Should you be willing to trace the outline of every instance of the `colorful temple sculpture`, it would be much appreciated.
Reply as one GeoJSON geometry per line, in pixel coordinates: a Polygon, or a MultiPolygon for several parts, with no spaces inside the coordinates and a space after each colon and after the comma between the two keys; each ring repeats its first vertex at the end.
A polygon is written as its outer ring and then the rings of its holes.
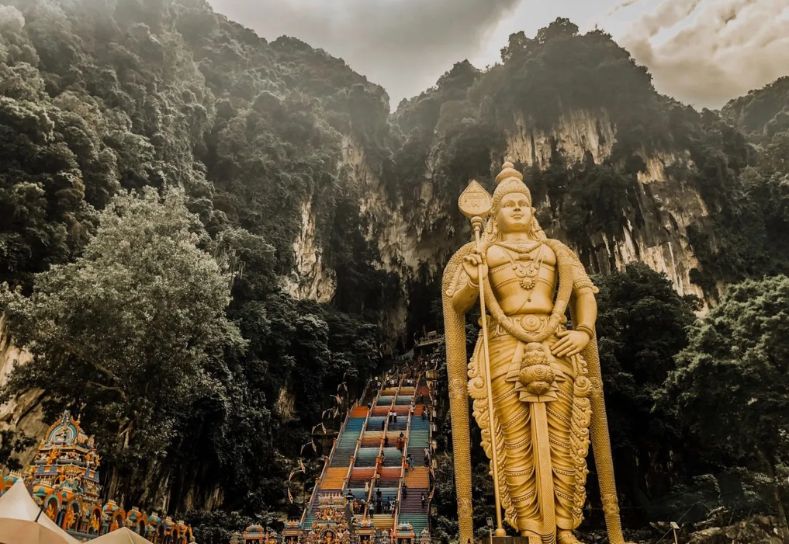
{"type": "MultiPolygon", "coordinates": [[[[418,359],[407,370],[387,376],[369,385],[367,395],[348,412],[301,518],[287,522],[280,538],[281,544],[426,544],[430,542],[429,514],[433,483],[431,424],[432,397],[426,366],[418,359]]],[[[238,544],[257,544],[248,528],[238,544]]]]}
{"type": "Polygon", "coordinates": [[[10,488],[16,480],[22,479],[47,516],[79,540],[88,540],[125,526],[156,544],[188,544],[194,541],[191,528],[182,521],[174,521],[168,516],[161,518],[157,512],[146,514],[135,506],[127,511],[113,500],[102,503],[99,474],[100,458],[96,450],[93,438],[86,435],[77,421],[67,410],[48,430],[31,465],[21,473],[11,473],[5,476],[0,484],[0,495],[10,488]]]}

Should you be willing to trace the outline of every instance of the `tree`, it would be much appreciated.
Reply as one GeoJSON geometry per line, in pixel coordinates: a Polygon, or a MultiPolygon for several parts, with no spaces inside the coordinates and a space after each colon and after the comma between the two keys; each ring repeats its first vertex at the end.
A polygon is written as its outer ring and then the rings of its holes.
{"type": "Polygon", "coordinates": [[[653,410],[654,400],[668,374],[675,368],[673,357],[687,345],[687,328],[695,319],[694,312],[698,301],[692,296],[680,296],[665,275],[654,271],[644,264],[636,263],[627,266],[623,271],[596,278],[600,291],[598,296],[599,314],[597,329],[607,408],[619,484],[626,501],[637,507],[641,518],[653,518],[657,513],[650,511],[660,496],[666,493],[680,479],[674,462],[679,444],[671,415],[665,410],[653,410]]]}
{"type": "Polygon", "coordinates": [[[782,482],[786,481],[789,446],[789,396],[789,277],[781,275],[758,280],[747,280],[730,287],[720,305],[711,310],[708,316],[691,327],[688,346],[676,356],[677,369],[671,372],[661,395],[661,402],[672,409],[683,426],[698,455],[709,464],[718,468],[738,466],[764,472],[771,478],[773,506],[786,531],[786,513],[781,491],[782,482]]]}
{"type": "Polygon", "coordinates": [[[551,40],[566,38],[571,38],[578,35],[579,27],[573,23],[567,18],[559,17],[552,22],[546,27],[539,29],[537,33],[536,40],[538,43],[543,44],[551,40]]]}
{"type": "MultiPolygon", "coordinates": [[[[183,192],[171,190],[161,196],[151,188],[138,195],[123,193],[113,199],[100,215],[98,229],[82,256],[71,263],[52,267],[36,276],[30,299],[5,286],[2,296],[3,310],[9,314],[14,340],[34,353],[32,363],[16,368],[4,390],[5,397],[35,387],[45,389],[55,409],[70,407],[81,415],[84,425],[97,434],[105,458],[113,469],[109,492],[112,497],[121,476],[140,479],[166,455],[193,403],[202,396],[222,396],[222,386],[211,367],[221,363],[224,352],[241,350],[245,345],[236,326],[224,316],[230,297],[230,274],[202,246],[208,241],[196,218],[186,210],[183,192]]],[[[145,491],[138,480],[123,489],[145,491]]]]}

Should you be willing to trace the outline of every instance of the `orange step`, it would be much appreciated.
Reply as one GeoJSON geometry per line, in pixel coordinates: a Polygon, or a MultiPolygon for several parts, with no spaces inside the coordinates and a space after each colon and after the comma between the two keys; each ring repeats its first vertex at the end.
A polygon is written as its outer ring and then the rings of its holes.
{"type": "Polygon", "coordinates": [[[374,477],[375,471],[375,467],[353,467],[351,474],[351,479],[356,480],[369,480],[374,477]]]}
{"type": "Polygon", "coordinates": [[[382,478],[390,480],[397,479],[399,478],[401,471],[401,467],[383,467],[379,469],[382,478]]]}
{"type": "Polygon", "coordinates": [[[383,433],[378,433],[377,432],[378,436],[368,436],[373,433],[365,433],[362,439],[361,446],[364,447],[375,447],[379,446],[383,438],[383,433]]]}
{"type": "Polygon", "coordinates": [[[368,410],[367,406],[356,406],[351,409],[349,416],[352,418],[363,418],[367,416],[368,410]]]}
{"type": "Polygon", "coordinates": [[[345,478],[348,471],[347,467],[335,467],[333,468],[328,468],[320,484],[320,489],[325,490],[342,489],[345,478]]]}
{"type": "Polygon", "coordinates": [[[429,469],[426,467],[415,467],[408,471],[408,473],[405,478],[406,484],[410,489],[429,489],[429,469]]]}

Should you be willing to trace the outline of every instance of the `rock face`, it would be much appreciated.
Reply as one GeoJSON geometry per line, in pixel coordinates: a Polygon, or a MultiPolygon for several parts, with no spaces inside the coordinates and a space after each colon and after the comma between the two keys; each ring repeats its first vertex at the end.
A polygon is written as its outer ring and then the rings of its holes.
{"type": "Polygon", "coordinates": [[[515,129],[506,135],[506,150],[509,157],[529,166],[534,166],[543,170],[549,166],[554,151],[561,153],[569,163],[581,162],[588,152],[597,164],[609,158],[616,138],[616,128],[605,110],[595,111],[577,109],[563,113],[549,131],[538,129],[526,120],[522,114],[516,113],[514,120],[515,129]]]}
{"type": "MultiPolygon", "coordinates": [[[[48,426],[44,421],[44,416],[41,404],[43,394],[42,390],[35,389],[23,392],[12,399],[0,405],[0,431],[9,429],[20,432],[31,437],[42,437],[48,426]]],[[[4,316],[0,316],[0,386],[5,384],[11,371],[15,365],[23,365],[31,360],[31,354],[14,346],[8,334],[4,316]]],[[[30,462],[35,452],[35,448],[31,446],[28,450],[15,457],[22,466],[30,462]]]]}
{"type": "MultiPolygon", "coordinates": [[[[585,256],[586,264],[594,273],[609,273],[633,262],[643,262],[655,270],[666,274],[680,294],[693,294],[704,300],[705,294],[701,287],[692,283],[689,272],[700,265],[688,241],[687,228],[691,223],[707,216],[708,210],[699,192],[682,179],[673,178],[666,170],[680,165],[685,172],[694,166],[687,152],[648,151],[642,148],[638,153],[645,167],[637,173],[637,209],[610,211],[640,218],[639,224],[630,220],[613,240],[596,233],[589,233],[592,251],[585,252],[581,247],[574,248],[585,256]]],[[[559,152],[568,165],[580,164],[589,156],[595,164],[602,164],[611,159],[612,151],[617,138],[617,131],[606,110],[594,111],[574,110],[561,116],[554,127],[549,131],[539,130],[525,122],[522,116],[515,116],[515,131],[506,135],[506,155],[520,161],[526,166],[545,170],[549,165],[553,154],[559,152]]],[[[534,207],[550,206],[550,202],[537,202],[534,207]]],[[[556,218],[558,225],[563,225],[560,213],[556,218]]]]}
{"type": "MultiPolygon", "coordinates": [[[[621,269],[629,263],[639,261],[668,276],[678,293],[695,295],[704,301],[714,300],[718,293],[707,293],[691,281],[691,271],[701,266],[688,239],[688,227],[708,216],[709,211],[701,195],[688,180],[672,176],[669,172],[674,167],[681,171],[693,169],[693,163],[687,151],[670,152],[641,150],[639,154],[644,162],[644,169],[638,172],[634,208],[610,211],[628,217],[622,229],[612,238],[598,232],[588,232],[588,245],[574,247],[591,272],[604,274],[621,269]]],[[[382,258],[381,266],[411,279],[418,270],[426,270],[434,276],[441,270],[450,251],[466,241],[467,231],[448,229],[436,233],[436,224],[452,224],[454,215],[459,215],[455,203],[437,196],[430,173],[437,165],[426,164],[425,177],[415,188],[408,202],[405,197],[393,207],[386,200],[379,183],[364,165],[363,158],[358,152],[346,155],[369,190],[362,205],[376,226],[366,232],[373,234],[382,258]]],[[[616,129],[606,112],[576,111],[563,116],[553,130],[547,131],[531,128],[520,117],[515,124],[516,130],[505,134],[507,148],[499,155],[521,161],[524,166],[545,170],[553,153],[560,153],[569,166],[581,163],[589,155],[597,165],[610,159],[612,148],[616,140],[616,129]]],[[[566,240],[562,215],[559,209],[549,224],[542,224],[548,234],[566,240]]],[[[547,198],[534,204],[537,209],[550,209],[551,203],[547,198]]],[[[501,164],[491,156],[491,171],[501,164]]],[[[432,149],[431,157],[439,156],[441,149],[432,149]]]]}
{"type": "Polygon", "coordinates": [[[297,299],[309,299],[324,303],[331,301],[335,293],[336,283],[336,271],[326,267],[323,261],[323,249],[316,240],[316,226],[312,202],[307,201],[302,203],[301,210],[301,229],[298,236],[293,243],[293,252],[295,265],[291,273],[283,277],[283,287],[286,292],[297,299]]]}
{"type": "Polygon", "coordinates": [[[4,384],[10,372],[15,364],[23,364],[30,360],[31,357],[29,353],[14,346],[12,341],[8,334],[6,320],[5,316],[0,316],[0,384],[4,384]]]}
{"type": "MultiPolygon", "coordinates": [[[[701,266],[688,239],[688,227],[710,215],[704,199],[688,180],[672,176],[672,169],[682,172],[692,171],[694,165],[687,151],[649,151],[642,149],[638,153],[645,166],[637,173],[634,208],[609,211],[629,218],[615,237],[596,232],[588,232],[588,245],[574,247],[591,272],[604,274],[621,269],[629,263],[639,261],[668,276],[678,293],[695,295],[706,302],[714,299],[718,293],[707,293],[691,281],[691,271],[701,266]]],[[[405,283],[438,277],[450,253],[468,240],[469,232],[457,221],[460,215],[455,202],[437,188],[444,143],[439,136],[432,142],[421,179],[408,181],[412,189],[393,200],[373,165],[369,163],[364,148],[350,137],[344,138],[342,160],[349,173],[349,183],[361,188],[359,205],[363,223],[360,227],[368,241],[377,248],[379,268],[398,275],[405,283]]],[[[578,165],[589,156],[597,164],[609,162],[618,132],[606,111],[575,110],[562,116],[552,130],[539,130],[517,115],[513,131],[502,132],[506,147],[490,160],[490,170],[495,171],[500,165],[500,158],[508,157],[521,162],[524,168],[547,169],[554,153],[560,153],[568,166],[578,165]]],[[[321,301],[331,300],[337,272],[321,266],[321,248],[315,244],[314,232],[310,230],[309,214],[305,205],[303,231],[294,244],[297,266],[287,284],[291,293],[321,301]]],[[[566,239],[561,210],[557,210],[551,224],[542,224],[548,235],[566,239]]],[[[403,320],[404,305],[393,302],[387,310],[391,323],[403,320]]],[[[534,204],[537,209],[550,209],[551,203],[547,198],[534,204]]]]}

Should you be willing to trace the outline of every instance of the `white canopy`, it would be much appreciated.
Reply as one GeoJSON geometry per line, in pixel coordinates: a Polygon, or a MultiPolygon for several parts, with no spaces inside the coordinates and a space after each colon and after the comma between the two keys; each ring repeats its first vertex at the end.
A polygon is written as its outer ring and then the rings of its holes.
{"type": "Polygon", "coordinates": [[[123,527],[106,534],[88,542],[88,544],[152,544],[151,542],[138,534],[125,527],[123,527]]]}
{"type": "Polygon", "coordinates": [[[63,540],[69,544],[79,544],[79,541],[74,538],[61,528],[44,513],[41,510],[29,493],[22,480],[17,480],[13,485],[0,499],[0,521],[4,519],[21,520],[40,525],[63,538],[63,540]]]}

